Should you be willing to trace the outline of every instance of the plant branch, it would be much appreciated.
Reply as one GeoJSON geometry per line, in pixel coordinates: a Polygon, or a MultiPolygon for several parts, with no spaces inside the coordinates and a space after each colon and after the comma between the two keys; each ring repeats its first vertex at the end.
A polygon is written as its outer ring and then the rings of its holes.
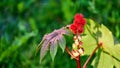
{"type": "Polygon", "coordinates": [[[66,48],[65,48],[68,54],[73,58],[77,60],[80,60],[74,56],[68,48],[66,45],[66,48]]]}
{"type": "Polygon", "coordinates": [[[66,45],[66,48],[65,48],[67,52],[71,57],[75,59],[77,64],[77,68],[81,68],[80,61],[80,56],[75,57],[68,48],[66,45]]]}
{"type": "Polygon", "coordinates": [[[77,60],[75,59],[77,64],[77,68],[81,68],[80,61],[80,56],[76,57],[79,59],[77,60]]]}
{"type": "Polygon", "coordinates": [[[101,46],[102,46],[102,43],[100,43],[100,45],[99,43],[95,49],[94,49],[92,53],[88,58],[87,60],[83,66],[83,68],[86,68],[87,65],[93,56],[97,49],[101,46]]]}

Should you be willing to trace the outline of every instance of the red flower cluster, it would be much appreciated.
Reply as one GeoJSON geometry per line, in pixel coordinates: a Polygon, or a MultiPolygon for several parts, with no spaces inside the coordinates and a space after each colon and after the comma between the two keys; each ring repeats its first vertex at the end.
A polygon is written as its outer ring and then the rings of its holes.
{"type": "Polygon", "coordinates": [[[70,28],[74,34],[79,34],[83,33],[84,29],[84,25],[86,24],[86,20],[84,18],[82,14],[76,14],[74,18],[74,20],[73,24],[70,25],[70,28]]]}

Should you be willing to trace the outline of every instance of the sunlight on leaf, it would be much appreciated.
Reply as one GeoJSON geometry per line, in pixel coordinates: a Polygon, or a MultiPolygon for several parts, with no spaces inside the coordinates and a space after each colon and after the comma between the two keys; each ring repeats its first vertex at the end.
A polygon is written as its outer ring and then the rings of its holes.
{"type": "Polygon", "coordinates": [[[95,68],[113,68],[114,66],[118,68],[119,68],[120,58],[120,46],[119,44],[115,45],[114,46],[114,41],[113,36],[110,30],[102,24],[100,25],[93,21],[94,20],[88,19],[87,21],[87,25],[85,27],[85,36],[82,36],[83,46],[85,50],[85,55],[90,55],[95,47],[96,47],[97,44],[101,42],[103,43],[102,47],[103,48],[99,50],[95,53],[97,53],[92,63],[92,64],[94,67],[95,68]]]}
{"type": "Polygon", "coordinates": [[[112,34],[110,30],[108,30],[108,28],[103,25],[102,24],[100,29],[99,29],[101,33],[101,38],[100,36],[98,41],[103,43],[103,45],[108,46],[114,46],[114,40],[112,34]]]}
{"type": "Polygon", "coordinates": [[[97,55],[95,59],[94,58],[92,65],[93,63],[93,68],[113,68],[113,66],[114,66],[112,57],[102,51],[101,50],[100,54],[97,55]]]}
{"type": "Polygon", "coordinates": [[[85,27],[85,33],[84,31],[85,36],[82,36],[83,47],[85,50],[85,54],[90,55],[95,47],[96,47],[97,43],[97,42],[96,38],[92,37],[94,36],[93,31],[94,33],[94,28],[96,25],[96,24],[93,20],[89,19],[87,21],[87,25],[85,27]]]}

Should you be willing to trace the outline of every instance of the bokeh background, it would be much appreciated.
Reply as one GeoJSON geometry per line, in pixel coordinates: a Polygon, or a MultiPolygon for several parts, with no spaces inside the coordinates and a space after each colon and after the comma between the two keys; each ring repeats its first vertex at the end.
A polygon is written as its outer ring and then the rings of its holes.
{"type": "Polygon", "coordinates": [[[77,66],[76,65],[75,61],[70,59],[70,57],[66,52],[64,53],[63,54],[61,50],[60,47],[53,63],[49,53],[47,55],[40,65],[39,60],[39,52],[35,57],[35,51],[38,44],[41,40],[44,34],[52,31],[68,24],[72,23],[74,16],[77,13],[83,13],[86,18],[90,18],[101,24],[104,24],[113,34],[116,41],[116,42],[120,42],[120,0],[0,0],[0,68],[74,68],[77,66]]]}

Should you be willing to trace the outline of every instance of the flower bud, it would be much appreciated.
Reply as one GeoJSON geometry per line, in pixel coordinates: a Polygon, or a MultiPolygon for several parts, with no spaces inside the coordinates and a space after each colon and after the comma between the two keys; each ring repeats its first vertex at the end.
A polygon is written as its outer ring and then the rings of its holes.
{"type": "Polygon", "coordinates": [[[79,42],[77,38],[75,41],[76,46],[77,45],[79,45],[79,42]]]}
{"type": "Polygon", "coordinates": [[[84,53],[83,47],[82,49],[81,47],[78,51],[80,55],[83,55],[84,53]]]}
{"type": "Polygon", "coordinates": [[[76,57],[80,55],[78,51],[76,51],[72,50],[73,57],[74,56],[76,57]]]}
{"type": "Polygon", "coordinates": [[[73,50],[77,50],[77,45],[73,43],[72,46],[73,50]]]}
{"type": "Polygon", "coordinates": [[[81,40],[81,36],[78,36],[78,39],[81,40]]]}
{"type": "Polygon", "coordinates": [[[79,48],[83,47],[82,46],[82,42],[80,40],[78,47],[79,48]]]}
{"type": "Polygon", "coordinates": [[[74,40],[78,39],[76,38],[78,37],[74,36],[74,40]]]}

